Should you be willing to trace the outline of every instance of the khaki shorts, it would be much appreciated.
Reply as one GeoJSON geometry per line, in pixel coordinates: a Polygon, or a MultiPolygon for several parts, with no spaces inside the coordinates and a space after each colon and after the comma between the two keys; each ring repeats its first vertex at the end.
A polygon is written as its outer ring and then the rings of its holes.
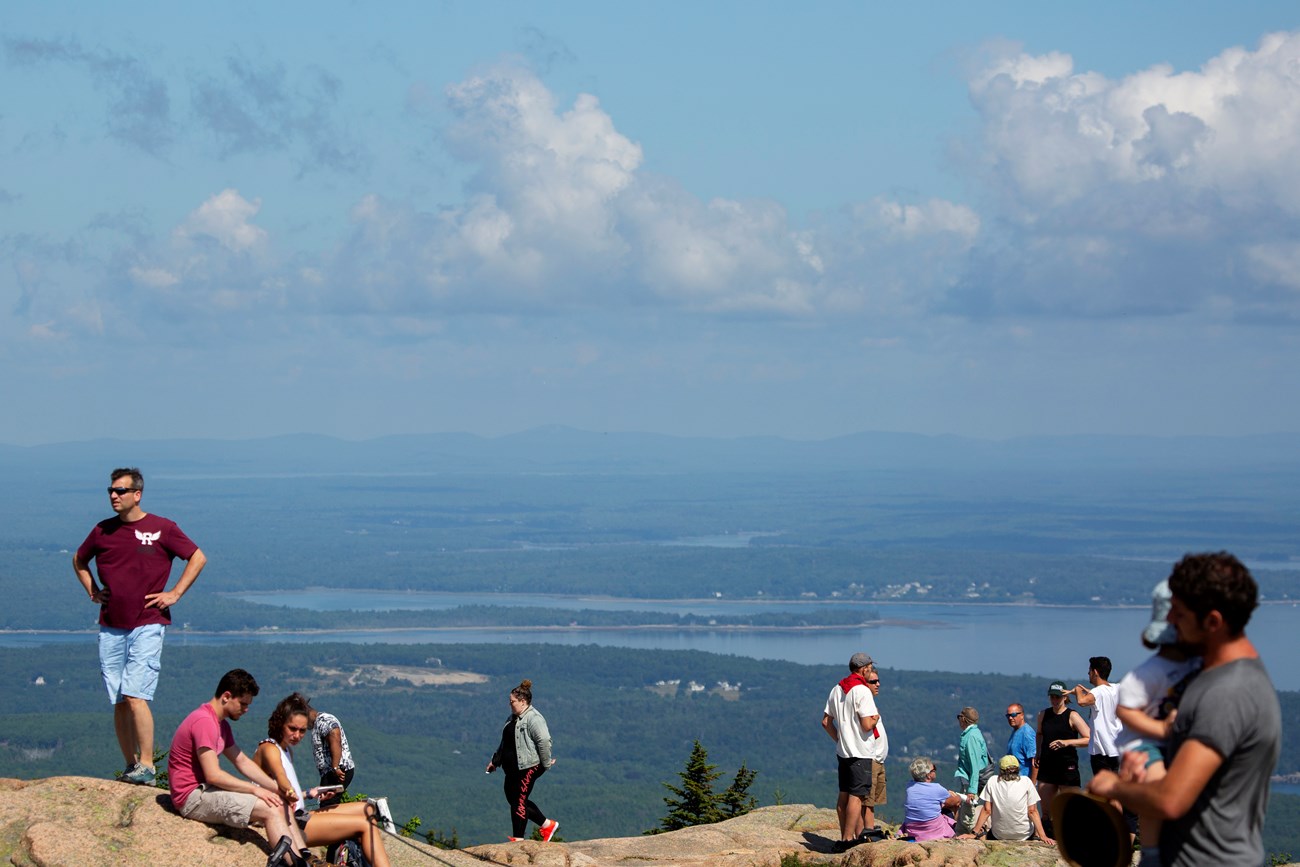
{"type": "Polygon", "coordinates": [[[883,762],[872,760],[872,784],[870,792],[864,799],[865,804],[871,806],[886,804],[886,785],[885,768],[883,762]]]}
{"type": "Polygon", "coordinates": [[[186,798],[180,813],[185,818],[212,824],[220,824],[240,829],[249,827],[251,815],[260,800],[252,794],[230,792],[209,788],[205,785],[201,785],[186,798]]]}

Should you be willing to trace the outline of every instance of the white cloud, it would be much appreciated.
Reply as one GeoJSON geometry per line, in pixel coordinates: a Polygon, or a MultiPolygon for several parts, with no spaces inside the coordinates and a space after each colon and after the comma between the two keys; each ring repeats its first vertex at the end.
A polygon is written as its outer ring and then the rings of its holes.
{"type": "Polygon", "coordinates": [[[267,235],[266,231],[249,222],[261,209],[261,199],[245,200],[236,189],[226,189],[210,198],[188,216],[186,220],[174,230],[177,239],[191,239],[199,237],[210,237],[232,252],[245,252],[265,242],[267,235]]]}
{"type": "Polygon", "coordinates": [[[1252,272],[1258,279],[1294,290],[1300,290],[1300,243],[1282,241],[1252,246],[1246,251],[1252,272]]]}
{"type": "Polygon", "coordinates": [[[1018,56],[1000,59],[970,81],[971,98],[983,118],[988,158],[1011,181],[1028,206],[1046,206],[1080,198],[1104,182],[1136,185],[1168,178],[1189,189],[1224,189],[1229,199],[1244,205],[1267,199],[1293,213],[1300,213],[1300,189],[1296,184],[1296,148],[1300,141],[1300,36],[1299,32],[1267,35],[1254,52],[1234,47],[1207,62],[1199,71],[1176,73],[1168,66],[1156,66],[1114,81],[1092,72],[1075,73],[1068,55],[1018,56]]]}
{"type": "Polygon", "coordinates": [[[594,96],[582,93],[568,110],[560,112],[552,94],[534,75],[516,67],[502,66],[447,88],[448,102],[455,120],[445,137],[453,153],[478,166],[466,203],[444,211],[440,219],[446,231],[432,252],[443,277],[495,283],[502,280],[531,297],[550,283],[589,283],[595,274],[616,270],[628,244],[618,228],[618,199],[633,183],[642,159],[641,147],[620,133],[594,96]]]}
{"type": "Polygon", "coordinates": [[[975,211],[966,206],[939,199],[932,199],[920,205],[910,204],[884,199],[877,199],[868,204],[875,212],[873,216],[867,208],[858,209],[859,215],[867,222],[872,222],[872,216],[876,218],[879,227],[905,238],[915,238],[926,235],[951,234],[968,244],[974,241],[979,232],[981,221],[975,211]]]}
{"type": "Polygon", "coordinates": [[[146,330],[159,321],[168,331],[180,320],[188,320],[193,326],[216,330],[248,328],[250,312],[266,315],[286,308],[285,300],[296,284],[311,285],[311,267],[286,268],[278,259],[267,232],[252,222],[261,209],[261,199],[247,199],[232,187],[208,197],[161,238],[137,237],[132,245],[116,251],[100,296],[106,318],[125,321],[146,330]]]}
{"type": "Polygon", "coordinates": [[[177,284],[181,278],[171,272],[163,268],[154,267],[150,268],[144,268],[137,266],[132,266],[129,272],[133,280],[140,285],[157,289],[164,289],[177,284]]]}
{"type": "Polygon", "coordinates": [[[642,148],[623,134],[593,95],[580,94],[566,110],[535,74],[503,64],[446,89],[454,121],[443,137],[453,153],[476,168],[464,201],[431,214],[371,194],[353,207],[354,232],[323,271],[335,276],[334,296],[318,295],[323,302],[399,312],[554,311],[577,307],[620,309],[630,305],[661,305],[705,313],[808,317],[838,310],[890,309],[908,285],[928,294],[935,284],[929,273],[951,271],[926,260],[925,267],[909,268],[891,261],[921,243],[933,254],[963,255],[979,231],[980,218],[966,206],[934,199],[918,204],[874,202],[872,219],[814,229],[796,228],[784,208],[772,200],[700,200],[670,179],[644,173],[642,148]],[[899,275],[894,293],[864,305],[862,296],[876,291],[858,276],[864,233],[878,268],[884,258],[899,275]]]}
{"type": "Polygon", "coordinates": [[[55,323],[51,321],[33,323],[28,326],[27,333],[33,338],[39,340],[57,340],[65,338],[67,336],[58,329],[55,323]]]}
{"type": "MultiPolygon", "coordinates": [[[[178,319],[193,317],[206,328],[232,334],[253,311],[264,327],[320,326],[320,314],[367,315],[397,331],[410,332],[409,323],[471,314],[546,315],[576,311],[677,310],[704,316],[818,319],[823,317],[912,315],[953,285],[953,274],[981,233],[981,219],[969,207],[933,198],[910,201],[871,199],[815,226],[801,226],[773,199],[701,199],[672,179],[645,172],[643,148],[624,133],[594,95],[581,93],[566,106],[529,70],[502,64],[445,89],[450,123],[437,140],[472,170],[460,200],[434,205],[373,191],[355,198],[343,235],[314,249],[292,248],[293,230],[275,237],[259,224],[263,201],[232,186],[209,195],[159,237],[140,225],[110,219],[102,253],[106,274],[80,286],[110,324],[132,322],[147,330],[152,317],[170,330],[178,319]]],[[[247,98],[273,116],[296,72],[247,66],[240,78],[247,98]]],[[[21,309],[37,321],[75,293],[55,281],[21,280],[21,309]]],[[[273,140],[249,127],[235,151],[259,150],[273,140]]]]}
{"type": "Polygon", "coordinates": [[[1292,240],[1300,229],[1300,176],[1290,157],[1300,146],[1300,34],[1267,36],[1255,50],[1230,49],[1190,73],[1157,66],[1117,79],[1077,69],[1068,54],[1003,53],[970,77],[970,96],[982,122],[980,176],[989,195],[981,207],[924,195],[866,197],[802,226],[775,200],[702,199],[672,180],[646,172],[644,153],[591,93],[563,105],[535,74],[517,66],[499,65],[444,89],[451,121],[438,140],[472,170],[461,199],[437,206],[374,192],[356,198],[344,236],[319,251],[280,249],[258,221],[263,201],[231,187],[211,196],[178,222],[168,243],[141,243],[120,257],[123,280],[169,310],[200,310],[214,314],[365,314],[394,323],[481,313],[534,316],[581,310],[676,309],[704,316],[921,321],[937,312],[977,318],[997,314],[1095,318],[1199,312],[1216,319],[1261,315],[1296,303],[1292,240]]]}
{"type": "Polygon", "coordinates": [[[1075,69],[1068,55],[1005,55],[970,77],[970,95],[982,123],[982,163],[1002,231],[978,246],[951,309],[963,312],[1030,312],[1088,316],[1209,310],[1228,315],[1279,302],[1261,282],[1286,283],[1285,271],[1267,264],[1277,259],[1263,254],[1300,231],[1300,32],[1266,35],[1255,49],[1229,48],[1194,71],[1176,72],[1167,66],[1155,66],[1118,79],[1075,69]]]}

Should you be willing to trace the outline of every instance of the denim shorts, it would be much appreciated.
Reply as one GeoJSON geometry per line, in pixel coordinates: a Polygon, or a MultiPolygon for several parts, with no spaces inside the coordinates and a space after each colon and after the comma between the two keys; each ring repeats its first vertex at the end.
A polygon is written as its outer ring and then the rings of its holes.
{"type": "Polygon", "coordinates": [[[99,651],[102,675],[111,703],[118,704],[127,696],[152,701],[158,680],[165,627],[160,624],[147,624],[131,630],[101,626],[99,634],[99,651]]]}
{"type": "Polygon", "coordinates": [[[1142,753],[1145,757],[1144,767],[1148,767],[1157,762],[1165,762],[1164,750],[1161,745],[1153,741],[1146,740],[1142,740],[1125,746],[1124,751],[1129,751],[1142,753]]]}

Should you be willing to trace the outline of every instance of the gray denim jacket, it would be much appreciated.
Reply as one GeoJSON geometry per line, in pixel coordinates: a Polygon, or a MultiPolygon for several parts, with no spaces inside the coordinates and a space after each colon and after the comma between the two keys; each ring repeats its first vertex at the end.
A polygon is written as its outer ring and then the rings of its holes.
{"type": "MultiPolygon", "coordinates": [[[[515,746],[518,759],[518,770],[523,770],[535,766],[540,766],[539,770],[544,773],[552,764],[551,751],[552,741],[545,718],[531,704],[517,719],[514,732],[515,746]]],[[[502,751],[498,748],[491,758],[493,765],[499,766],[502,751]]],[[[509,718],[503,727],[503,737],[505,728],[510,724],[509,718]]]]}

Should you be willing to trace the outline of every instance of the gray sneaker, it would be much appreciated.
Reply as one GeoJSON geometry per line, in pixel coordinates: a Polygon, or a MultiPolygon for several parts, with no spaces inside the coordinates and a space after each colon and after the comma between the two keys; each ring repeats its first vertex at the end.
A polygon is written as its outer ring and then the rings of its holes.
{"type": "Polygon", "coordinates": [[[148,767],[138,764],[121,777],[121,781],[134,784],[145,785],[153,785],[156,778],[156,770],[148,767]]]}

